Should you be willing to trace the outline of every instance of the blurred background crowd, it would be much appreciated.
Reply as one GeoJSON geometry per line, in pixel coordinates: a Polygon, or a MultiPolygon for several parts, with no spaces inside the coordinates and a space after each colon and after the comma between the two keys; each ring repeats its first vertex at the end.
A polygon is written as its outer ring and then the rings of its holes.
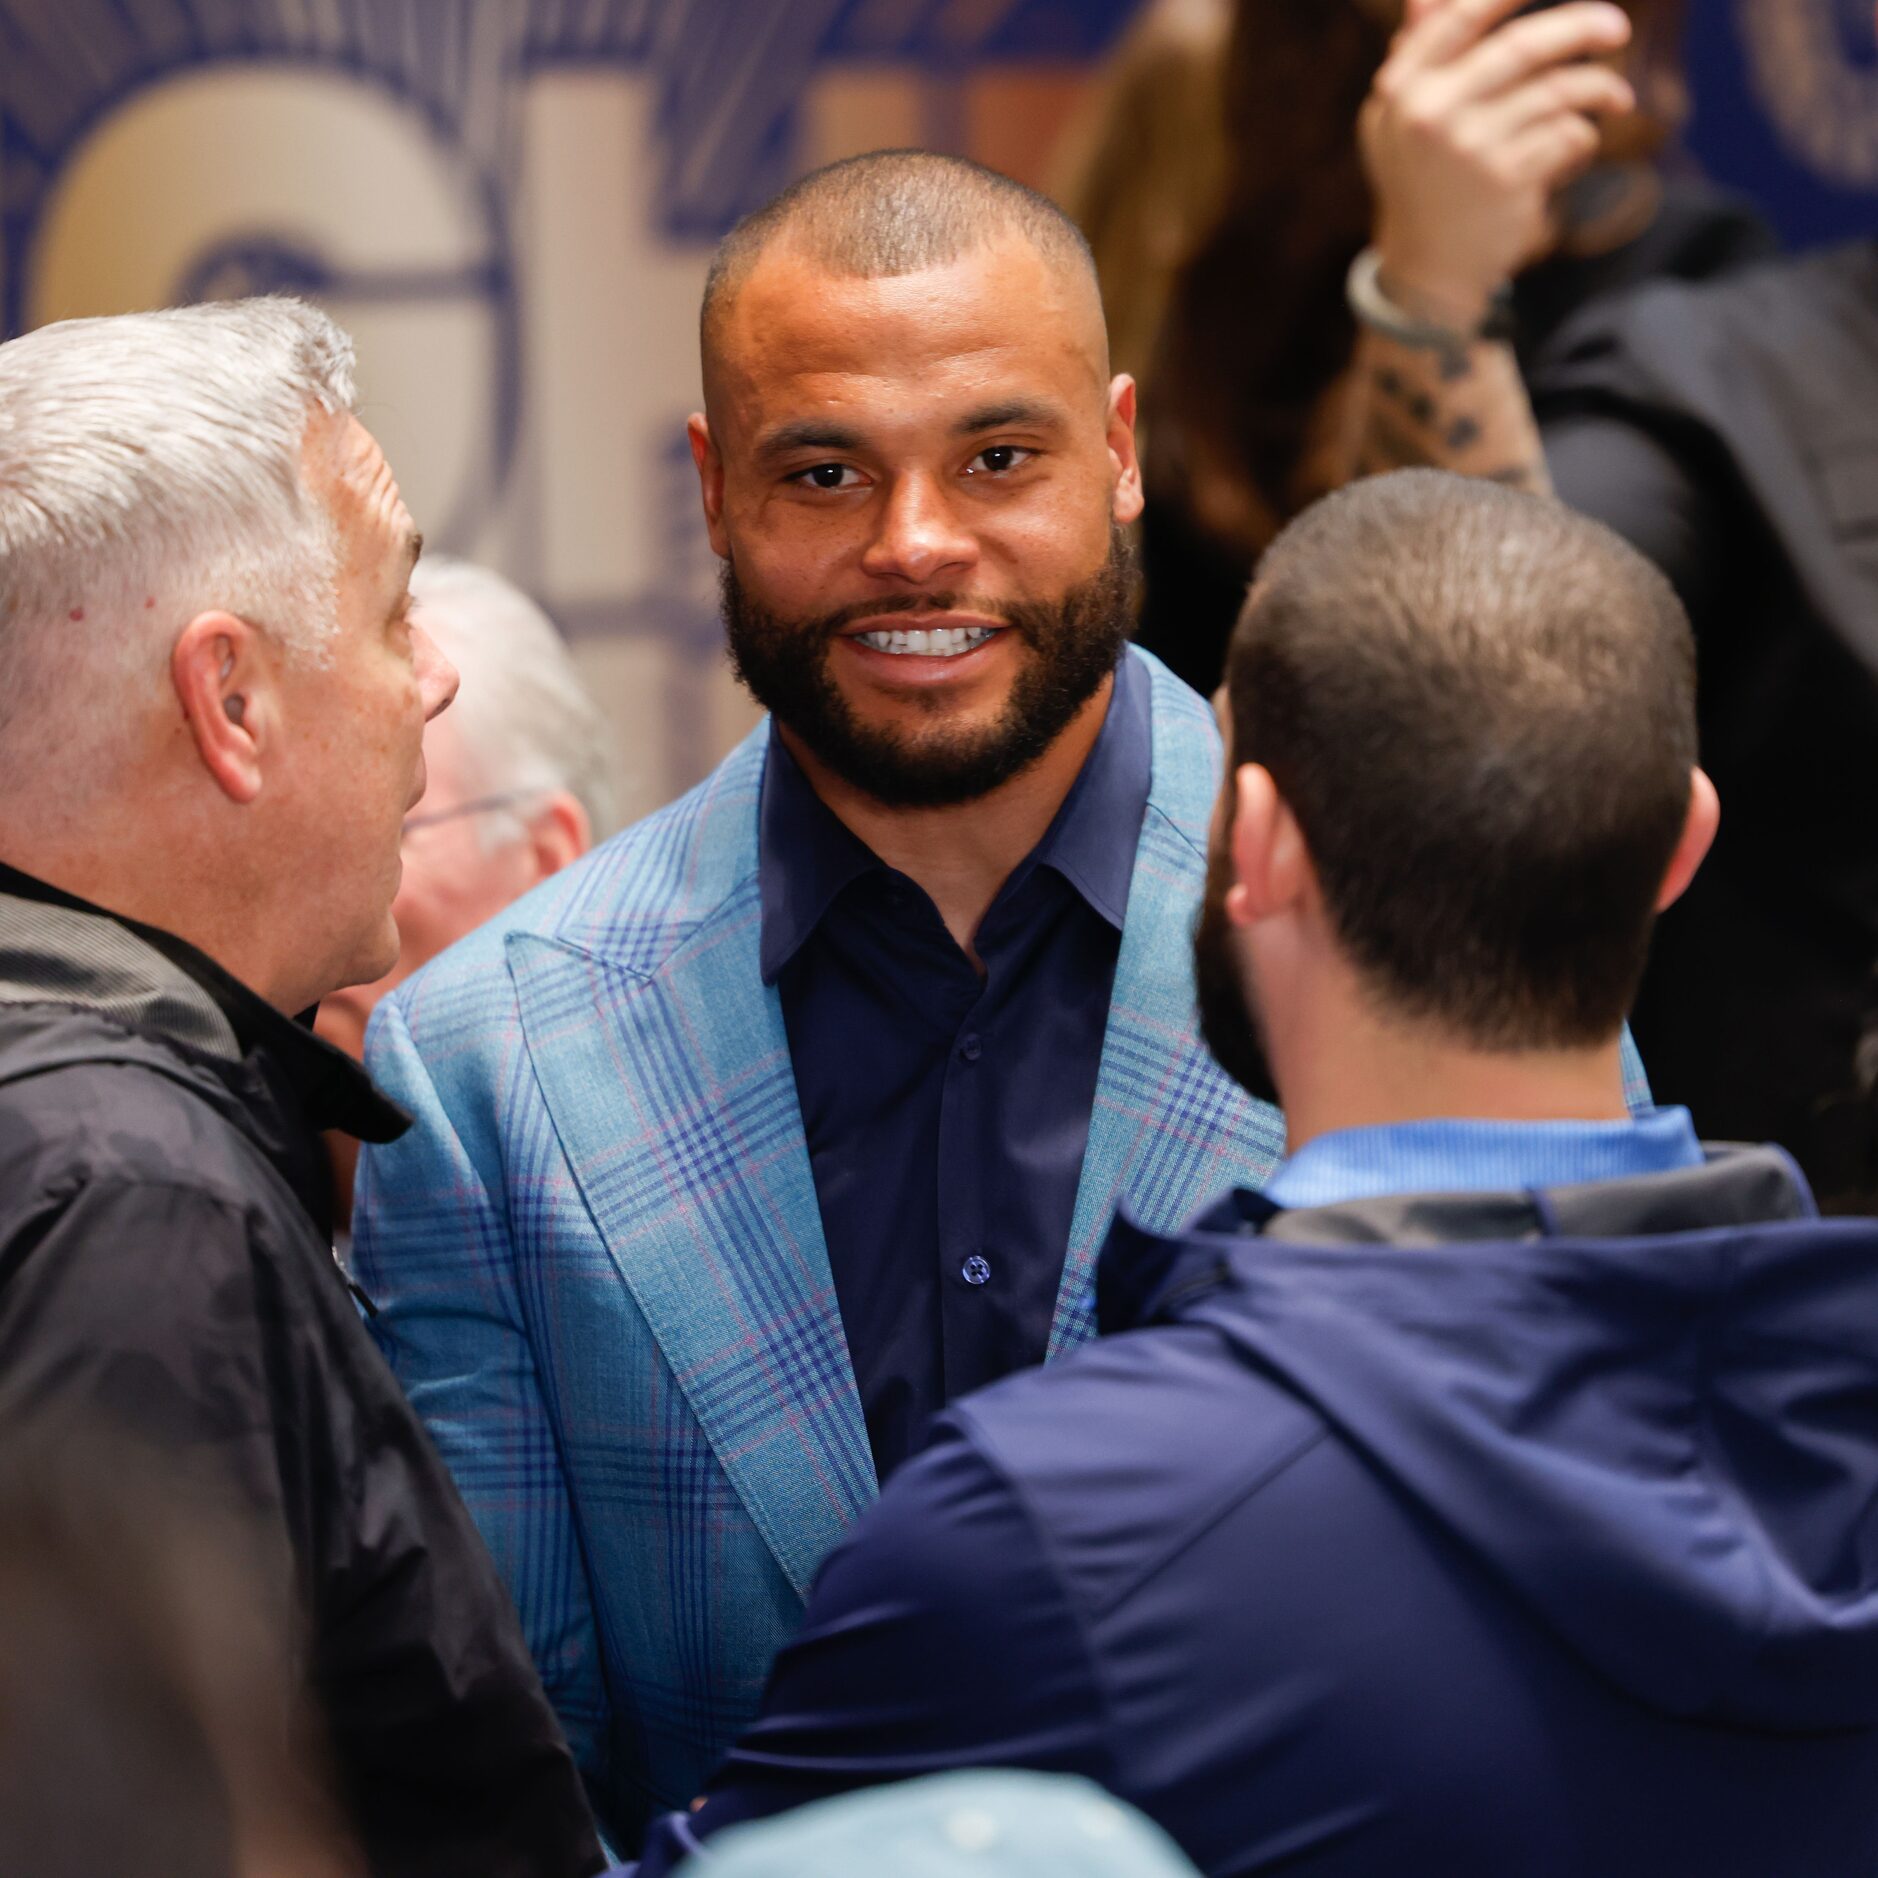
{"type": "MultiPolygon", "coordinates": [[[[1349,475],[1363,382],[1345,278],[1376,232],[1378,203],[1358,124],[1403,12],[1398,0],[0,0],[0,338],[68,318],[285,289],[323,305],[359,342],[361,415],[383,444],[430,545],[414,589],[420,620],[464,676],[460,702],[427,739],[431,788],[406,828],[397,971],[325,1006],[325,1031],[356,1054],[375,997],[550,872],[704,776],[756,718],[729,672],[683,418],[697,403],[696,303],[713,244],[801,171],[860,150],[907,145],[968,155],[1048,192],[1082,224],[1099,265],[1116,368],[1140,380],[1144,482],[1139,640],[1209,693],[1248,579],[1282,525],[1349,475]]],[[[1870,1205],[1876,891],[1868,839],[1876,642],[1838,633],[1834,599],[1800,580],[1823,631],[1793,638],[1780,596],[1800,556],[1732,578],[1674,566],[1703,658],[1704,757],[1748,835],[1725,836],[1704,883],[1668,921],[1635,1027],[1660,1098],[1689,1101],[1705,1133],[1782,1140],[1832,1207],[1870,1205]],[[1755,776],[1797,774],[1812,814],[1802,881],[1765,889],[1767,855],[1793,828],[1770,808],[1756,848],[1755,776]],[[1752,985],[1758,1019],[1728,1002],[1752,985]]],[[[1511,332],[1561,478],[1585,407],[1553,342],[1600,299],[1657,279],[1701,283],[1878,229],[1878,55],[1869,0],[1627,0],[1634,36],[1620,63],[1636,95],[1514,282],[1511,332]]],[[[253,1870],[343,1872],[351,1863],[295,1757],[267,1622],[204,1624],[196,1537],[155,1508],[69,1507],[23,1456],[0,1481],[0,1681],[49,1686],[16,1666],[46,1651],[73,1666],[72,1703],[14,1723],[44,1757],[105,1756],[141,1799],[35,1870],[216,1870],[227,1848],[193,1846],[192,1784],[232,1787],[253,1870]],[[131,1586],[109,1581],[114,1521],[134,1520],[163,1569],[131,1586]],[[119,1737],[97,1738],[85,1678],[133,1692],[119,1737]]],[[[1878,554],[1878,418],[1849,447],[1835,541],[1869,580],[1878,554]]],[[[8,1760],[12,1816],[27,1817],[40,1761],[8,1760]]],[[[342,1215],[351,1161],[335,1146],[342,1215]]]]}

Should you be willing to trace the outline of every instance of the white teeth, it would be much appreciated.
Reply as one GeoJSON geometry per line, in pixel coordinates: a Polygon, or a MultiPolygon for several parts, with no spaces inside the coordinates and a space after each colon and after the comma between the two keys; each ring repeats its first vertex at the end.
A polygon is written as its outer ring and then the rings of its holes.
{"type": "Polygon", "coordinates": [[[953,657],[974,649],[991,638],[995,629],[974,627],[970,628],[917,629],[872,632],[858,635],[862,644],[881,652],[922,656],[953,657]]]}

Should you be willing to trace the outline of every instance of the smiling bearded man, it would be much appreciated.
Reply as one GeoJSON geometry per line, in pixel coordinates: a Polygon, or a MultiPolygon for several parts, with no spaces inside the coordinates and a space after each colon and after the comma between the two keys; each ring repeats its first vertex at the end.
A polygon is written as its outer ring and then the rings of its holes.
{"type": "MultiPolygon", "coordinates": [[[[1117,529],[1104,567],[1054,605],[1009,603],[997,608],[946,592],[860,603],[799,623],[768,612],[751,597],[728,559],[723,567],[722,602],[732,661],[740,679],[795,742],[814,751],[827,768],[878,803],[903,809],[945,807],[983,798],[1042,756],[1113,674],[1132,617],[1133,557],[1125,535],[1117,529]],[[837,639],[856,635],[855,620],[875,623],[859,633],[859,643],[880,654],[952,662],[1006,632],[1032,648],[1032,663],[1013,685],[1002,715],[974,731],[910,736],[896,727],[877,727],[851,708],[828,668],[837,639]],[[971,613],[987,622],[968,626],[887,627],[883,621],[899,612],[930,621],[971,613]]],[[[915,704],[939,720],[947,702],[946,689],[933,687],[912,693],[915,704]]]]}
{"type": "Polygon", "coordinates": [[[693,793],[601,847],[408,983],[381,1006],[367,1052],[374,1074],[420,1118],[411,1136],[364,1158],[355,1252],[384,1346],[445,1453],[513,1591],[546,1681],[617,1841],[633,1846],[650,1812],[687,1803],[755,1705],[820,1560],[948,1400],[1089,1337],[1091,1260],[1117,1204],[1166,1231],[1219,1189],[1270,1170],[1283,1126],[1215,1067],[1196,1036],[1190,941],[1220,760],[1210,713],[1150,658],[1124,650],[1131,580],[1117,536],[1140,512],[1132,381],[1111,374],[1095,275],[1079,232],[1045,199],[969,162],[900,151],[855,159],[809,176],[727,237],[709,276],[701,325],[706,410],[689,427],[738,670],[774,715],[693,793]]]}

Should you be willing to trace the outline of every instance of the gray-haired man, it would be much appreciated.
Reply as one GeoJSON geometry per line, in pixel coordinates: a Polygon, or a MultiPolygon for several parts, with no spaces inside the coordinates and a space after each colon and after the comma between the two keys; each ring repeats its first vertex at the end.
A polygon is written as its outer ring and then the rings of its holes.
{"type": "Polygon", "coordinates": [[[30,1429],[46,1441],[102,1412],[170,1452],[206,1497],[250,1511],[279,1596],[304,1617],[306,1675],[372,1872],[582,1875],[601,1858],[577,1775],[493,1569],[437,1457],[373,1347],[328,1247],[320,1127],[389,1140],[407,1124],[355,1066],[292,1018],[337,986],[379,975],[394,959],[400,825],[423,791],[422,728],[452,698],[457,674],[408,616],[408,581],[421,543],[381,451],[352,414],[351,343],[313,308],[276,299],[63,324],[0,346],[0,1116],[0,1441],[30,1429]]]}

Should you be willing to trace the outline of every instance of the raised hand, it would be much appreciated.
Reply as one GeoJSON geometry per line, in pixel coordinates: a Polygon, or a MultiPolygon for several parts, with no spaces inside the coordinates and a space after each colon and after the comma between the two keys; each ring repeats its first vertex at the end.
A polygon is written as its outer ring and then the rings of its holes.
{"type": "Polygon", "coordinates": [[[1559,189],[1593,162],[1599,146],[1598,119],[1628,113],[1636,102],[1629,82],[1599,60],[1624,48],[1632,30],[1625,12],[1604,0],[1580,0],[1520,16],[1524,0],[1409,0],[1407,15],[1360,116],[1359,141],[1377,206],[1376,239],[1385,290],[1419,315],[1466,332],[1478,326],[1498,288],[1550,247],[1555,235],[1552,204],[1559,189]]]}

